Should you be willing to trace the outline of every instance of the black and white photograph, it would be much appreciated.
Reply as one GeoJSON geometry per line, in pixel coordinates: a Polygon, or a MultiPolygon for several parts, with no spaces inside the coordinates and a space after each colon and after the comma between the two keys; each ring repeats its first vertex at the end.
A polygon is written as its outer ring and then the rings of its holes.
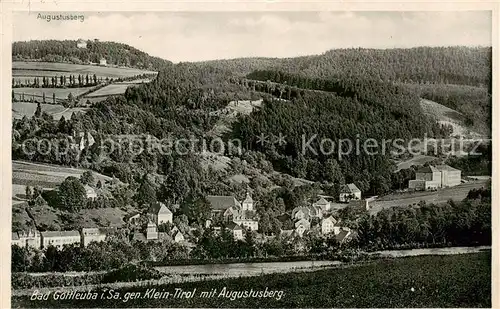
{"type": "Polygon", "coordinates": [[[10,217],[10,307],[14,308],[492,308],[492,138],[494,77],[493,10],[426,10],[222,11],[119,11],[113,11],[12,11],[12,17],[11,66],[2,76],[12,101],[6,115],[11,135],[2,137],[10,143],[11,175],[3,174],[11,182],[10,217]]]}

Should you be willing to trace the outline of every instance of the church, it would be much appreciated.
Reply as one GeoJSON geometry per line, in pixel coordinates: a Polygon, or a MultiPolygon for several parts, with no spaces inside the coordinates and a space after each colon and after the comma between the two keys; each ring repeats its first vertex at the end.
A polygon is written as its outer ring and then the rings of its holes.
{"type": "Polygon", "coordinates": [[[258,230],[258,220],[254,206],[254,202],[250,194],[247,191],[245,200],[239,201],[233,196],[218,196],[210,195],[206,197],[211,206],[213,216],[222,215],[223,220],[226,222],[232,222],[240,226],[245,229],[249,229],[253,231],[258,230]]]}

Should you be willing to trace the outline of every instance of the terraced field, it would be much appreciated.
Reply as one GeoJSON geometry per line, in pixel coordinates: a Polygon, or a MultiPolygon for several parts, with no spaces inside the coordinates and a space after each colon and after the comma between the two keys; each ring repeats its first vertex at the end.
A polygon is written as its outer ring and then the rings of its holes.
{"type": "MultiPolygon", "coordinates": [[[[59,120],[63,116],[67,119],[71,118],[71,115],[75,112],[85,112],[89,109],[80,107],[69,108],[65,108],[64,106],[56,104],[41,104],[41,109],[54,117],[54,119],[59,120]]],[[[33,116],[35,112],[37,107],[37,103],[21,102],[12,102],[12,117],[15,118],[20,119],[25,116],[29,117],[33,116]]]]}
{"type": "MultiPolygon", "coordinates": [[[[27,185],[32,186],[39,186],[50,189],[54,188],[62,182],[65,178],[70,176],[79,177],[84,173],[85,169],[79,169],[63,167],[20,161],[12,161],[12,170],[13,198],[20,198],[25,192],[25,188],[27,185]]],[[[95,177],[103,181],[112,179],[110,177],[96,173],[94,173],[95,177]]]]}
{"type": "Polygon", "coordinates": [[[122,77],[130,77],[145,74],[156,74],[156,72],[131,68],[114,67],[110,67],[94,65],[85,65],[62,63],[40,62],[30,62],[16,61],[12,63],[12,74],[14,77],[19,76],[27,77],[44,76],[51,76],[68,75],[72,74],[76,75],[81,74],[85,75],[87,74],[91,75],[95,74],[99,77],[117,78],[122,77]]]}
{"type": "Polygon", "coordinates": [[[33,88],[24,87],[20,88],[14,88],[14,93],[17,99],[20,101],[23,93],[25,97],[25,101],[29,100],[34,96],[35,100],[42,102],[43,97],[44,92],[45,94],[45,98],[47,103],[52,103],[53,95],[55,93],[56,101],[57,103],[68,98],[68,96],[70,93],[75,97],[92,90],[92,87],[82,88],[33,88]]]}
{"type": "Polygon", "coordinates": [[[132,86],[133,88],[133,84],[119,83],[115,84],[111,84],[97,90],[85,96],[86,97],[90,98],[107,96],[114,95],[124,94],[127,88],[132,86]]]}

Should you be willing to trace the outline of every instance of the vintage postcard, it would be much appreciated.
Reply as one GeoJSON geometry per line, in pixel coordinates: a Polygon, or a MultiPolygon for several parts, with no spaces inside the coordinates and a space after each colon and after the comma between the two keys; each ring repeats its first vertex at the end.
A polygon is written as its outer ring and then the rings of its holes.
{"type": "Polygon", "coordinates": [[[5,185],[10,195],[4,230],[9,234],[6,265],[10,264],[10,306],[14,308],[227,308],[492,307],[492,229],[492,108],[499,82],[494,77],[497,13],[494,6],[458,6],[425,10],[423,6],[333,8],[303,3],[301,9],[297,5],[265,6],[208,9],[191,5],[186,9],[111,6],[103,10],[62,5],[12,8],[7,14],[10,28],[3,78],[6,135],[5,185]]]}

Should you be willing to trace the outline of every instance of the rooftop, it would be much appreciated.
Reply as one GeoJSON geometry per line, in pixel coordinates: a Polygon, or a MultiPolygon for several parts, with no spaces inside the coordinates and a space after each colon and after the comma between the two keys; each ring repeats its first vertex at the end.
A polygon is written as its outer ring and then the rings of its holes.
{"type": "Polygon", "coordinates": [[[340,192],[343,193],[358,193],[362,191],[353,183],[349,183],[351,184],[346,184],[342,186],[340,192]]]}
{"type": "Polygon", "coordinates": [[[210,195],[206,197],[208,201],[211,205],[212,209],[217,210],[225,210],[231,207],[235,207],[239,208],[239,202],[232,196],[220,196],[210,195]]]}
{"type": "Polygon", "coordinates": [[[432,173],[440,171],[434,167],[429,165],[430,166],[423,167],[416,170],[416,173],[432,173]]]}
{"type": "Polygon", "coordinates": [[[70,230],[72,231],[50,231],[40,232],[42,237],[48,238],[51,237],[79,237],[80,235],[80,233],[79,232],[75,230],[70,230]]]}
{"type": "Polygon", "coordinates": [[[148,209],[148,212],[154,214],[158,214],[158,212],[168,213],[172,214],[172,213],[166,206],[166,205],[160,202],[158,202],[154,204],[148,209]]]}
{"type": "Polygon", "coordinates": [[[457,169],[445,164],[441,165],[437,165],[436,168],[441,171],[461,171],[457,169]]]}

